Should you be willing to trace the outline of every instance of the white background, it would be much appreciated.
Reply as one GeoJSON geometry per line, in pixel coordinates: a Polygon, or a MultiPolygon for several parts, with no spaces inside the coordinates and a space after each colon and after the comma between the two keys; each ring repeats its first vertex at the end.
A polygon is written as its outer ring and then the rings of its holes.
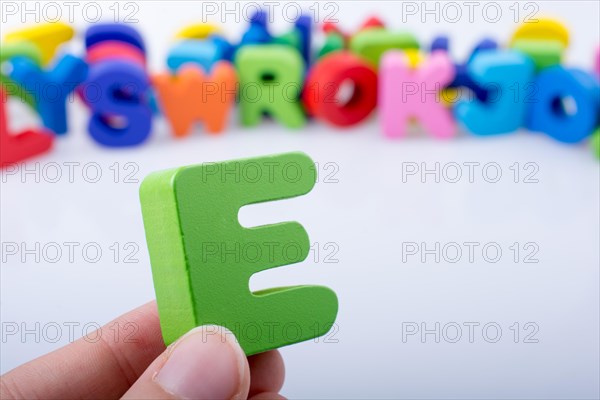
{"type": "MultiPolygon", "coordinates": [[[[348,130],[335,130],[315,121],[296,133],[269,121],[254,129],[241,128],[235,111],[228,131],[219,138],[205,134],[200,126],[189,138],[174,140],[162,118],[156,120],[152,138],[140,148],[121,150],[99,148],[86,134],[87,112],[79,103],[69,104],[70,133],[57,141],[54,151],[27,164],[42,170],[55,162],[62,166],[63,178],[56,184],[41,177],[1,174],[1,242],[25,242],[28,247],[53,242],[99,243],[104,254],[97,264],[84,261],[79,247],[72,264],[65,253],[58,263],[8,256],[1,269],[1,317],[3,329],[14,323],[42,334],[38,342],[34,335],[2,337],[0,367],[3,372],[69,342],[67,323],[78,322],[74,336],[80,336],[85,323],[102,324],[154,297],[138,197],[139,183],[123,183],[125,162],[140,168],[132,177],[140,182],[148,173],[170,167],[297,150],[305,151],[320,165],[323,178],[325,163],[335,163],[337,183],[319,182],[310,194],[298,199],[249,207],[241,212],[241,222],[248,226],[287,220],[300,221],[320,248],[331,241],[338,245],[337,263],[324,263],[324,253],[301,264],[262,273],[252,278],[251,289],[308,283],[324,284],[336,290],[340,304],[336,331],[327,341],[307,342],[282,349],[288,372],[283,394],[293,398],[595,398],[599,397],[599,298],[600,188],[599,165],[587,145],[565,146],[539,133],[524,132],[482,139],[464,133],[451,141],[439,142],[417,130],[406,140],[389,141],[382,137],[377,114],[369,122],[348,130]],[[435,262],[431,255],[424,264],[417,255],[402,260],[402,242],[448,243],[481,242],[472,264],[465,253],[459,263],[435,262]],[[480,162],[472,184],[465,175],[458,183],[436,182],[430,174],[424,184],[419,175],[402,180],[403,162],[424,163],[429,168],[450,163],[480,162]],[[456,344],[427,334],[423,343],[419,334],[402,340],[402,326],[425,323],[428,329],[454,322],[463,327],[463,336],[456,344]],[[514,261],[509,245],[533,242],[539,247],[534,264],[514,261]],[[514,172],[509,167],[515,163],[536,163],[538,183],[514,182],[514,172]],[[112,243],[137,243],[136,263],[113,262],[112,243]],[[504,252],[497,264],[484,261],[480,248],[487,242],[497,242],[504,252]],[[98,183],[87,183],[80,168],[92,162],[99,164],[103,175],[98,183]],[[487,183],[480,166],[497,162],[503,173],[499,183],[487,183]],[[487,343],[480,328],[490,322],[503,328],[497,343],[487,343]],[[56,322],[62,329],[60,341],[51,344],[42,328],[56,322]],[[537,324],[536,343],[523,343],[527,322],[537,324]],[[65,162],[79,162],[73,184],[68,180],[65,162]],[[467,322],[477,322],[473,343],[469,343],[467,322]],[[120,183],[114,183],[114,163],[120,163],[120,183]],[[510,327],[520,323],[518,344],[510,327]]],[[[347,30],[353,30],[367,15],[378,14],[393,28],[411,30],[427,46],[436,33],[449,33],[456,56],[462,58],[484,34],[505,43],[516,26],[511,2],[500,2],[502,20],[492,24],[477,11],[471,24],[466,14],[459,23],[434,22],[435,15],[404,16],[399,2],[340,2],[335,16],[347,30]]],[[[152,71],[163,70],[172,35],[185,24],[202,20],[201,2],[141,2],[136,16],[149,48],[152,71]]],[[[597,1],[536,2],[539,15],[559,16],[570,28],[573,40],[565,63],[590,69],[599,34],[597,1]]],[[[37,121],[22,105],[11,103],[14,128],[37,121]]],[[[237,38],[246,24],[227,14],[224,25],[231,38],[237,38]]],[[[18,17],[3,20],[2,35],[21,23],[18,17]]],[[[286,31],[278,6],[274,31],[286,31]]],[[[79,13],[75,24],[81,35],[86,25],[79,13]]],[[[112,18],[108,3],[101,3],[108,20],[112,18]]],[[[81,50],[80,37],[69,47],[81,50]]]]}

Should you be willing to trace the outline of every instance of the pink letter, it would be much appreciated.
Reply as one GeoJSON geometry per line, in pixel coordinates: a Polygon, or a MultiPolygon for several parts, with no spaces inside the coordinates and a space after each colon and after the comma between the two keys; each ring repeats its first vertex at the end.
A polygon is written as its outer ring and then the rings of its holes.
{"type": "Polygon", "coordinates": [[[392,138],[405,136],[406,127],[412,117],[418,119],[427,131],[438,138],[450,138],[456,133],[456,126],[450,110],[445,107],[440,98],[439,92],[453,80],[455,72],[454,66],[445,51],[434,51],[425,62],[417,68],[411,68],[408,57],[400,51],[389,51],[383,57],[380,67],[379,90],[379,98],[380,116],[385,136],[392,138]]]}

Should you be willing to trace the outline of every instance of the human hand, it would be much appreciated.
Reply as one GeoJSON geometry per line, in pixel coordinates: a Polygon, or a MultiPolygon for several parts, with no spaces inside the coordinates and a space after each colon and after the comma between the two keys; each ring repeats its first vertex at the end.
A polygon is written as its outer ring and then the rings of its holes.
{"type": "Polygon", "coordinates": [[[284,383],[284,364],[279,352],[275,350],[252,356],[247,358],[232,333],[222,327],[208,326],[195,328],[166,349],[160,329],[156,303],[151,302],[120,317],[99,330],[64,347],[21,366],[0,377],[0,399],[78,399],[85,398],[162,399],[284,399],[278,393],[284,383]]]}

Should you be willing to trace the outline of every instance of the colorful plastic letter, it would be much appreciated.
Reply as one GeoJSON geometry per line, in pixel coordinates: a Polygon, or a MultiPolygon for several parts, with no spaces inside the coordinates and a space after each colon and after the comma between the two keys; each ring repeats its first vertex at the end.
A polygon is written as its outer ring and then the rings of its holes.
{"type": "Polygon", "coordinates": [[[568,48],[570,39],[568,30],[563,23],[555,19],[545,18],[540,18],[535,23],[527,22],[520,25],[514,33],[510,41],[510,47],[526,54],[532,58],[538,72],[549,67],[560,64],[563,52],[568,48]]]}
{"type": "Polygon", "coordinates": [[[168,67],[172,72],[176,72],[181,66],[187,63],[193,63],[202,67],[204,71],[209,72],[214,64],[221,60],[225,59],[230,46],[225,40],[219,37],[213,37],[203,40],[185,40],[178,43],[169,51],[167,62],[168,67]]]}
{"type": "Polygon", "coordinates": [[[471,132],[478,135],[488,135],[512,132],[523,126],[525,119],[527,95],[527,86],[533,78],[534,66],[530,58],[520,53],[513,51],[496,50],[482,52],[476,55],[469,65],[469,72],[473,80],[481,87],[490,91],[489,98],[485,103],[479,100],[462,100],[457,103],[455,109],[455,117],[471,132]]]}
{"type": "Polygon", "coordinates": [[[361,26],[358,31],[361,31],[369,29],[381,29],[385,28],[385,26],[382,20],[375,16],[371,16],[366,19],[361,25],[361,26]]]}
{"type": "Polygon", "coordinates": [[[281,45],[263,45],[259,46],[246,46],[238,52],[235,63],[238,73],[240,84],[240,110],[242,124],[246,126],[255,126],[261,121],[263,113],[267,112],[281,123],[290,128],[299,128],[305,124],[306,119],[298,99],[302,86],[304,66],[301,56],[295,49],[281,45]]]}
{"type": "Polygon", "coordinates": [[[591,144],[592,150],[598,159],[600,159],[600,127],[598,127],[592,135],[591,142],[591,144]]]}
{"type": "Polygon", "coordinates": [[[0,88],[0,168],[12,163],[18,162],[45,152],[49,150],[52,146],[54,135],[43,130],[28,130],[24,132],[16,134],[9,132],[8,123],[8,116],[5,107],[8,97],[4,91],[0,88]]]}
{"type": "Polygon", "coordinates": [[[86,32],[85,39],[86,50],[99,43],[107,41],[115,41],[127,43],[136,47],[142,51],[145,55],[146,50],[143,39],[138,31],[130,25],[117,23],[103,23],[90,26],[86,32]]]}
{"type": "Polygon", "coordinates": [[[541,131],[559,141],[567,143],[576,143],[591,135],[594,129],[600,121],[600,85],[597,79],[589,73],[582,70],[574,69],[567,70],[561,66],[555,66],[542,71],[535,81],[535,86],[538,91],[536,96],[538,101],[532,102],[529,114],[528,128],[535,131],[541,131]],[[562,104],[565,99],[570,99],[575,107],[573,110],[568,110],[568,105],[562,104]]]}
{"type": "Polygon", "coordinates": [[[409,59],[404,53],[397,51],[390,51],[384,55],[380,69],[379,84],[379,101],[382,126],[385,135],[390,138],[403,137],[406,133],[406,128],[412,118],[417,118],[429,133],[438,138],[442,139],[454,136],[456,129],[455,123],[449,110],[443,106],[438,93],[454,79],[454,67],[446,52],[442,51],[436,51],[423,63],[416,69],[411,68],[409,59]]]}
{"type": "Polygon", "coordinates": [[[344,50],[345,46],[345,40],[344,36],[336,32],[331,32],[326,35],[324,44],[319,51],[317,57],[320,58],[332,52],[344,50]]]}
{"type": "Polygon", "coordinates": [[[127,60],[137,64],[143,67],[146,65],[146,56],[139,48],[128,43],[119,41],[103,41],[95,44],[87,49],[86,60],[89,65],[108,60],[127,60]]]}
{"type": "Polygon", "coordinates": [[[85,85],[98,88],[100,92],[96,98],[87,97],[93,113],[89,122],[89,133],[100,144],[111,147],[133,146],[141,143],[146,140],[150,133],[152,124],[152,112],[148,98],[148,92],[150,85],[149,79],[146,73],[140,66],[124,61],[105,61],[95,65],[91,68],[89,78],[85,85]],[[119,117],[125,124],[118,124],[119,117]]]}
{"type": "MultiPolygon", "coordinates": [[[[493,50],[497,49],[497,43],[491,39],[485,38],[479,42],[472,51],[467,61],[463,63],[455,63],[455,79],[447,86],[450,88],[466,88],[472,91],[480,101],[486,101],[488,94],[488,92],[475,83],[469,74],[468,65],[477,54],[482,51],[493,50]]],[[[441,36],[434,39],[431,46],[431,52],[438,50],[442,50],[448,52],[450,55],[450,42],[447,36],[441,36]]],[[[445,94],[450,93],[447,88],[445,94]]],[[[450,98],[454,98],[454,96],[447,96],[450,98]]]]}
{"type": "Polygon", "coordinates": [[[238,46],[238,49],[247,45],[264,44],[272,43],[272,37],[268,30],[267,25],[268,16],[266,12],[261,10],[254,13],[250,20],[250,25],[247,30],[243,35],[238,46]]]}
{"type": "Polygon", "coordinates": [[[419,49],[419,44],[415,37],[411,34],[406,32],[391,32],[386,29],[376,28],[366,29],[358,33],[351,38],[349,46],[354,53],[362,57],[375,66],[378,66],[381,58],[384,53],[390,50],[394,50],[419,49]]]}
{"type": "Polygon", "coordinates": [[[521,24],[513,34],[511,41],[511,45],[515,41],[520,39],[539,40],[558,40],[566,49],[569,45],[569,32],[563,23],[557,20],[549,18],[540,18],[534,23],[529,23],[531,22],[521,24]]]}
{"type": "MultiPolygon", "coordinates": [[[[15,41],[4,43],[0,46],[0,66],[16,57],[29,59],[36,65],[41,65],[41,53],[38,47],[32,43],[23,41],[15,41]]],[[[35,98],[29,94],[19,85],[2,72],[3,68],[0,68],[0,84],[8,96],[17,96],[35,109],[36,107],[35,98]]]]}
{"type": "Polygon", "coordinates": [[[556,40],[543,40],[519,39],[512,42],[512,49],[519,51],[531,57],[536,67],[537,72],[546,68],[557,65],[561,63],[562,55],[564,48],[561,42],[556,40]]]}
{"type": "Polygon", "coordinates": [[[300,37],[300,52],[307,67],[310,65],[311,61],[312,32],[312,20],[311,16],[303,14],[295,21],[295,31],[297,31],[300,37]]]}
{"type": "Polygon", "coordinates": [[[308,67],[311,63],[312,26],[312,17],[303,14],[295,21],[294,28],[290,31],[282,35],[273,38],[272,43],[275,44],[284,44],[296,48],[301,54],[305,64],[308,67]]]}
{"type": "Polygon", "coordinates": [[[145,179],[140,188],[140,195],[147,241],[149,249],[163,338],[168,345],[194,327],[208,324],[224,326],[233,332],[247,355],[253,354],[307,340],[325,334],[335,321],[338,306],[336,294],[327,287],[305,285],[265,289],[257,292],[249,292],[249,278],[257,272],[303,261],[309,253],[309,238],[302,225],[296,222],[286,222],[249,228],[241,226],[237,218],[240,207],[252,204],[295,197],[308,193],[314,186],[316,177],[314,163],[303,152],[177,168],[152,174],[145,179]],[[256,335],[249,326],[271,327],[268,334],[256,335]],[[291,323],[297,328],[294,335],[284,334],[291,323]]]}
{"type": "Polygon", "coordinates": [[[449,51],[450,49],[450,41],[448,37],[449,36],[445,36],[441,35],[443,36],[438,36],[434,38],[431,44],[430,49],[431,52],[438,51],[438,50],[449,51]]]}
{"type": "Polygon", "coordinates": [[[333,53],[320,59],[309,72],[303,94],[304,103],[309,113],[334,125],[342,127],[356,124],[368,117],[376,106],[377,100],[377,75],[372,66],[350,52],[343,51],[333,53]],[[337,96],[343,83],[351,80],[354,86],[352,95],[349,100],[342,104],[338,101],[337,96]]]}
{"type": "Polygon", "coordinates": [[[272,44],[286,45],[294,48],[300,52],[301,50],[301,42],[302,38],[297,30],[293,29],[288,32],[276,37],[273,37],[272,44]]]}
{"type": "Polygon", "coordinates": [[[152,81],[157,92],[163,113],[170,123],[175,136],[182,137],[189,134],[194,122],[200,120],[205,123],[207,132],[218,133],[223,130],[227,122],[229,112],[235,102],[237,79],[235,69],[227,62],[219,62],[214,67],[211,75],[207,76],[200,68],[194,65],[187,65],[181,68],[177,75],[161,74],[153,77],[152,81]]]}
{"type": "Polygon", "coordinates": [[[220,34],[220,29],[216,25],[208,23],[201,23],[187,26],[183,28],[177,33],[176,37],[179,39],[194,39],[199,40],[206,39],[213,35],[220,34]]]}
{"type": "Polygon", "coordinates": [[[51,70],[45,71],[29,59],[17,58],[13,59],[13,70],[10,77],[35,98],[37,108],[45,127],[58,134],[67,133],[66,103],[68,95],[81,83],[85,80],[88,72],[88,66],[83,60],[71,55],[64,55],[51,70]]]}
{"type": "Polygon", "coordinates": [[[63,43],[72,39],[74,35],[74,31],[72,27],[62,22],[57,22],[53,23],[46,23],[37,25],[7,34],[5,38],[6,42],[21,41],[27,41],[32,43],[37,46],[40,51],[42,64],[44,66],[50,63],[53,59],[59,46],[63,43]]]}

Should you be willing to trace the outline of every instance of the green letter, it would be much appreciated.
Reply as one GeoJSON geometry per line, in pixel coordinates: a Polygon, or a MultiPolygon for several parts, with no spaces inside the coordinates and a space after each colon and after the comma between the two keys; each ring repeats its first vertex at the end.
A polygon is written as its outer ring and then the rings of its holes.
{"type": "Polygon", "coordinates": [[[170,344],[193,327],[209,324],[221,325],[233,331],[247,355],[265,351],[323,335],[331,328],[337,313],[337,296],[329,288],[317,286],[299,286],[268,289],[252,293],[249,288],[249,278],[257,272],[302,261],[308,254],[310,245],[307,233],[299,223],[291,222],[248,228],[240,226],[237,216],[240,208],[246,205],[294,197],[308,193],[315,185],[316,175],[313,161],[303,153],[290,153],[280,155],[178,168],[152,174],[145,179],[140,190],[141,201],[163,336],[166,343],[170,344]]]}
{"type": "Polygon", "coordinates": [[[238,51],[235,62],[240,82],[240,111],[242,124],[246,126],[254,126],[260,122],[265,112],[289,128],[299,128],[305,124],[306,118],[299,101],[304,70],[304,63],[298,51],[288,46],[282,45],[246,45],[238,51]]]}

